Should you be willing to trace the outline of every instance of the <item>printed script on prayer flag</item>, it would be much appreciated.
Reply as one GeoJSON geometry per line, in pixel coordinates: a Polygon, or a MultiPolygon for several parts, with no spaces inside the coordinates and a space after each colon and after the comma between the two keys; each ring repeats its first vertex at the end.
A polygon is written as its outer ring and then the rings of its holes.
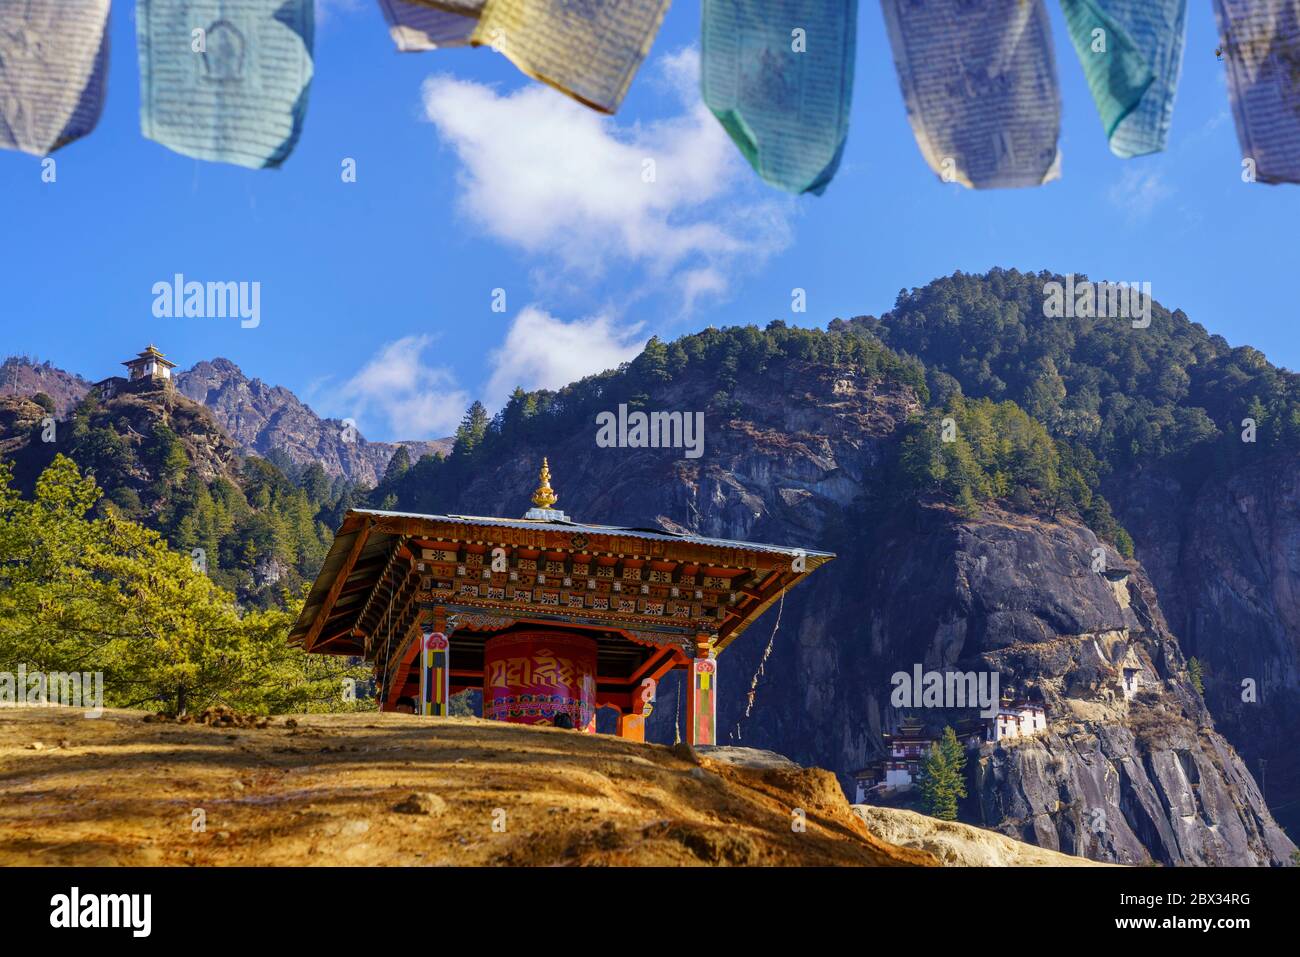
{"type": "Polygon", "coordinates": [[[1164,150],[1167,140],[1182,63],[1186,15],[1186,0],[1061,0],[1068,27],[1108,137],[1111,150],[1117,156],[1128,158],[1164,150]]]}
{"type": "Polygon", "coordinates": [[[668,0],[486,0],[473,40],[476,45],[490,45],[510,59],[523,73],[548,84],[601,112],[614,113],[621,103],[640,64],[648,54],[669,4],[668,0]]]}
{"type": "Polygon", "coordinates": [[[853,85],[857,0],[704,0],[701,45],[701,79],[703,98],[747,160],[765,181],[789,192],[821,194],[836,171],[847,135],[853,85]]]}
{"type": "Polygon", "coordinates": [[[1229,92],[1244,161],[1250,161],[1256,180],[1268,183],[1300,183],[1300,0],[1216,0],[1215,7],[1227,68],[1229,92]]]}
{"type": "Polygon", "coordinates": [[[379,0],[379,5],[389,27],[390,34],[400,52],[422,52],[443,48],[469,45],[485,0],[444,0],[437,4],[416,0],[379,0]]]}
{"type": "Polygon", "coordinates": [[[976,5],[963,0],[882,0],[887,28],[909,119],[924,159],[942,179],[975,188],[1039,186],[1059,176],[1060,99],[1048,17],[1041,0],[990,0],[976,5]]]}
{"type": "Polygon", "coordinates": [[[1061,0],[1069,31],[1108,139],[1122,120],[1135,109],[1155,77],[1136,43],[1122,26],[1106,12],[1105,5],[1097,0],[1061,0]]]}
{"type": "Polygon", "coordinates": [[[111,0],[0,0],[0,148],[43,156],[91,132],[100,118],[105,96],[109,38],[106,30],[111,0]]]}
{"type": "Polygon", "coordinates": [[[314,13],[312,0],[139,0],[137,15],[141,94],[141,127],[143,135],[183,155],[253,168],[278,167],[291,153],[302,131],[313,68],[314,13]],[[202,51],[195,51],[195,29],[202,29],[202,51]]]}

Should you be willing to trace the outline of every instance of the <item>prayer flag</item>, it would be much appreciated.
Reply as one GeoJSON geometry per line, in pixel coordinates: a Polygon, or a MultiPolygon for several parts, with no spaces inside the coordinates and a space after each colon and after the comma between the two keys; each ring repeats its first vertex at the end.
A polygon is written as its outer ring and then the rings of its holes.
{"type": "Polygon", "coordinates": [[[977,188],[1037,186],[1059,177],[1060,100],[1048,18],[1041,0],[988,0],[979,4],[965,0],[881,0],[909,120],[924,158],[943,180],[977,188]]]}
{"type": "Polygon", "coordinates": [[[650,49],[670,0],[486,0],[472,43],[489,46],[508,57],[523,73],[557,88],[588,106],[606,113],[616,112],[636,72],[650,49]]]}
{"type": "Polygon", "coordinates": [[[144,136],[186,156],[256,168],[277,167],[290,155],[302,131],[313,69],[314,10],[312,0],[138,0],[137,16],[141,93],[141,128],[144,136]]]}
{"type": "Polygon", "coordinates": [[[748,161],[765,181],[789,192],[821,194],[837,169],[847,135],[853,85],[857,0],[703,0],[701,74],[703,99],[748,161]]]}
{"type": "Polygon", "coordinates": [[[93,131],[101,115],[106,89],[106,72],[110,43],[107,28],[111,0],[0,0],[0,147],[43,156],[93,131]]]}
{"type": "Polygon", "coordinates": [[[1221,52],[1227,65],[1229,91],[1243,158],[1243,175],[1267,183],[1300,183],[1300,0],[1214,0],[1221,39],[1221,52]]]}
{"type": "Polygon", "coordinates": [[[1185,28],[1186,0],[1061,0],[1068,27],[1104,126],[1112,153],[1128,159],[1165,149],[1181,69],[1185,28]]]}
{"type": "Polygon", "coordinates": [[[420,52],[468,45],[485,0],[448,0],[435,4],[418,0],[378,0],[381,10],[389,26],[390,33],[400,52],[420,52]]]}

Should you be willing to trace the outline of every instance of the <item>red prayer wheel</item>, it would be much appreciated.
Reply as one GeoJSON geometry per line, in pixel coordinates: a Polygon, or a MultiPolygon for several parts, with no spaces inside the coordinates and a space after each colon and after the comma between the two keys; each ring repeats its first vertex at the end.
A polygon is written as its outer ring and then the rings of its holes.
{"type": "Polygon", "coordinates": [[[597,641],[584,635],[555,630],[538,629],[512,632],[491,638],[485,643],[484,662],[483,717],[524,724],[569,726],[593,734],[595,730],[597,656],[597,641]]]}

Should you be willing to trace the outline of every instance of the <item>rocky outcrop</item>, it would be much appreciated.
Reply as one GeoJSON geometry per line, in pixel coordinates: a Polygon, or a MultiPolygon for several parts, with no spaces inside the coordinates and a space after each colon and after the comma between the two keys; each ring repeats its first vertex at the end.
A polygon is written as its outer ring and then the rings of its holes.
{"type": "Polygon", "coordinates": [[[369,442],[352,424],[336,419],[323,419],[285,387],[268,385],[259,379],[250,379],[228,358],[199,362],[190,370],[175,374],[177,388],[191,399],[208,407],[242,450],[264,457],[279,451],[297,465],[320,464],[328,476],[345,478],[369,486],[376,484],[399,445],[406,446],[413,462],[425,454],[446,453],[450,447],[449,440],[393,443],[369,442]]]}
{"type": "Polygon", "coordinates": [[[958,822],[941,820],[903,809],[864,805],[853,805],[853,809],[874,836],[893,845],[918,849],[932,853],[944,866],[983,867],[1006,867],[1043,866],[1060,867],[1105,866],[1084,858],[1063,854],[1011,839],[998,833],[958,822]]]}
{"type": "Polygon", "coordinates": [[[42,429],[42,423],[50,414],[47,410],[30,399],[10,395],[0,396],[0,457],[11,459],[20,454],[30,442],[39,440],[38,436],[42,429]]]}
{"type": "Polygon", "coordinates": [[[29,397],[41,393],[50,396],[54,403],[56,416],[63,417],[84,397],[91,387],[91,383],[82,377],[52,366],[50,362],[38,362],[25,356],[9,356],[0,366],[0,396],[29,397]]]}

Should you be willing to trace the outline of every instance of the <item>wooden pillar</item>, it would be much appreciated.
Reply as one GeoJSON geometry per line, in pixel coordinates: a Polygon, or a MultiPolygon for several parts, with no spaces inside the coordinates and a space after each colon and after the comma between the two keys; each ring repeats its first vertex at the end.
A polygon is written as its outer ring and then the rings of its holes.
{"type": "Polygon", "coordinates": [[[449,716],[450,682],[450,643],[444,614],[439,608],[432,622],[425,624],[422,631],[419,657],[420,693],[419,714],[444,717],[449,716]]]}
{"type": "Polygon", "coordinates": [[[716,744],[717,661],[712,656],[712,640],[702,640],[697,643],[696,657],[690,661],[685,687],[686,695],[686,742],[692,746],[710,746],[716,744]]]}

